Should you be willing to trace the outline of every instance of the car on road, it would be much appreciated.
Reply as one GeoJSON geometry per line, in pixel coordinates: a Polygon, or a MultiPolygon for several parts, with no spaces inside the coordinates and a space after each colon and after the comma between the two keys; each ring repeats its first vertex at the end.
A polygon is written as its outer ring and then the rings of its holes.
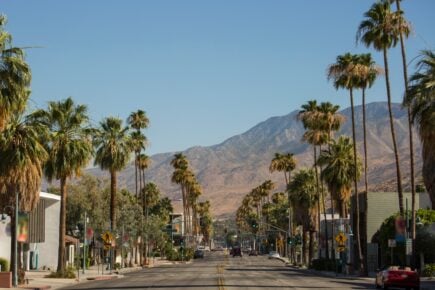
{"type": "Polygon", "coordinates": [[[237,247],[235,249],[234,247],[231,251],[231,255],[234,257],[238,256],[241,257],[242,257],[242,252],[241,248],[237,247]]]}
{"type": "Polygon", "coordinates": [[[274,251],[270,251],[268,255],[268,258],[271,259],[276,258],[280,258],[280,254],[278,252],[274,251]]]}
{"type": "Polygon", "coordinates": [[[196,250],[194,253],[194,259],[203,258],[204,258],[204,251],[202,250],[196,250]]]}
{"type": "Polygon", "coordinates": [[[387,289],[390,287],[397,287],[401,288],[418,290],[420,289],[420,278],[418,272],[414,271],[409,267],[389,266],[385,267],[377,272],[375,280],[375,284],[376,288],[380,288],[387,289]]]}
{"type": "Polygon", "coordinates": [[[252,250],[249,252],[249,256],[258,256],[258,252],[256,250],[252,250]]]}

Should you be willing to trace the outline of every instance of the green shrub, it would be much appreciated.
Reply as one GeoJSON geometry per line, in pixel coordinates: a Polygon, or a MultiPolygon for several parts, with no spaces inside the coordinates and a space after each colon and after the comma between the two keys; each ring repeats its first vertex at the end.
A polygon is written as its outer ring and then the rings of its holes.
{"type": "Polygon", "coordinates": [[[9,272],[9,262],[8,260],[4,258],[0,258],[1,273],[2,272],[9,272]]]}
{"type": "Polygon", "coordinates": [[[76,270],[74,267],[70,266],[63,273],[61,272],[52,272],[48,275],[44,276],[47,278],[61,278],[72,279],[76,278],[75,272],[76,270]]]}
{"type": "Polygon", "coordinates": [[[114,265],[114,269],[117,270],[121,269],[121,264],[119,263],[115,263],[114,265]]]}
{"type": "Polygon", "coordinates": [[[424,269],[423,272],[423,276],[428,277],[434,277],[435,275],[435,264],[426,264],[424,269]]]}

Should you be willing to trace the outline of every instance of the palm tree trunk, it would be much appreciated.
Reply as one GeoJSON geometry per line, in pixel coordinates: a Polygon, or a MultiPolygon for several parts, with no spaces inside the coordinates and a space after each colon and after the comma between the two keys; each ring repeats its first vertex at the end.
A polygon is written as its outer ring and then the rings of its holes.
{"type": "MultiPolygon", "coordinates": [[[[413,135],[411,113],[409,106],[407,110],[408,118],[409,141],[410,145],[410,167],[411,181],[412,203],[412,209],[411,207],[412,213],[411,229],[412,245],[412,259],[411,263],[415,268],[415,262],[416,254],[415,249],[416,235],[416,231],[415,218],[416,220],[415,197],[416,193],[415,188],[414,155],[413,135]]],[[[404,42],[404,38],[402,33],[400,33],[400,39],[402,59],[403,71],[404,80],[405,88],[405,94],[404,98],[406,98],[406,94],[408,90],[408,76],[407,69],[406,52],[404,42]]],[[[399,0],[396,0],[397,11],[401,11],[400,2],[399,0]]],[[[401,21],[401,18],[398,20],[401,21]]]]}
{"type": "Polygon", "coordinates": [[[62,274],[62,277],[65,271],[65,243],[66,221],[66,200],[67,196],[66,183],[66,178],[64,177],[63,176],[60,180],[61,203],[60,207],[59,228],[59,238],[58,259],[57,272],[62,274]]]}
{"type": "Polygon", "coordinates": [[[111,194],[110,211],[111,231],[115,231],[116,229],[116,195],[117,179],[117,175],[115,170],[111,169],[110,171],[111,179],[111,194]]]}
{"type": "MultiPolygon", "coordinates": [[[[317,167],[317,153],[316,146],[313,146],[314,152],[314,166],[316,183],[317,203],[317,213],[316,217],[317,223],[316,229],[317,227],[317,240],[319,243],[320,239],[320,196],[319,183],[319,179],[317,167]]],[[[320,257],[320,252],[321,250],[320,243],[318,247],[319,251],[319,259],[320,257]]],[[[311,231],[310,233],[310,244],[311,242],[311,231]]]]}
{"type": "Polygon", "coordinates": [[[138,154],[136,150],[135,155],[135,159],[134,163],[135,167],[135,190],[136,198],[136,202],[138,202],[138,161],[137,163],[138,154]]]}
{"type": "MultiPolygon", "coordinates": [[[[362,90],[362,101],[363,123],[363,127],[364,149],[364,174],[365,190],[363,194],[364,208],[366,210],[363,210],[362,234],[361,238],[363,242],[363,256],[367,258],[367,240],[368,242],[367,233],[367,223],[368,217],[367,213],[368,195],[368,173],[367,175],[368,167],[368,156],[367,145],[366,122],[366,95],[365,93],[367,88],[363,87],[362,90]]],[[[364,259],[364,269],[368,269],[367,266],[367,259],[364,259]]]]}
{"type": "Polygon", "coordinates": [[[352,116],[352,133],[353,145],[354,171],[354,180],[355,202],[356,207],[355,210],[356,211],[355,216],[356,238],[360,268],[360,272],[365,276],[364,261],[364,257],[362,253],[361,241],[360,228],[360,219],[359,196],[358,186],[357,173],[357,159],[356,140],[355,119],[354,104],[353,97],[353,91],[351,88],[350,91],[351,108],[352,116]]]}
{"type": "Polygon", "coordinates": [[[394,122],[391,104],[391,95],[389,75],[388,58],[388,53],[386,47],[383,50],[384,61],[385,73],[386,85],[388,101],[388,105],[390,122],[390,126],[392,137],[393,146],[396,165],[397,185],[399,204],[399,210],[402,217],[404,216],[403,195],[401,179],[401,174],[399,158],[397,146],[394,126],[394,122]]]}

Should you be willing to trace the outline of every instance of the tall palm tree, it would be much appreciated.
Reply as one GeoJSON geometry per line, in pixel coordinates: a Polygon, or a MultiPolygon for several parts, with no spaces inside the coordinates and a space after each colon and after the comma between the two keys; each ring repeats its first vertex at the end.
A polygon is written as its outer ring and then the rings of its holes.
{"type": "MultiPolygon", "coordinates": [[[[19,115],[10,115],[8,123],[0,136],[0,207],[3,208],[7,205],[11,205],[15,208],[19,207],[21,211],[32,211],[38,202],[42,176],[42,171],[43,165],[48,155],[41,142],[40,136],[47,136],[46,128],[38,123],[33,124],[27,117],[23,121],[19,115]],[[18,200],[19,204],[16,204],[16,195],[18,195],[18,200]]],[[[15,248],[16,233],[15,222],[16,218],[15,214],[11,214],[11,249],[15,248]]],[[[11,250],[11,269],[15,269],[15,250],[11,250]]]]}
{"type": "MultiPolygon", "coordinates": [[[[370,53],[357,55],[357,66],[356,79],[357,87],[362,90],[362,108],[363,130],[363,137],[364,159],[364,179],[365,189],[363,195],[364,204],[367,205],[368,199],[368,170],[367,145],[366,122],[366,89],[371,87],[374,83],[377,77],[382,73],[382,69],[378,66],[372,58],[370,53]]],[[[362,247],[364,256],[368,255],[367,254],[367,246],[366,248],[367,240],[367,211],[364,211],[361,226],[362,226],[361,237],[362,241],[364,241],[362,247]]],[[[367,269],[367,261],[365,258],[364,263],[365,261],[364,269],[367,269]]],[[[364,273],[365,275],[368,273],[364,273]]]]}
{"type": "MultiPolygon", "coordinates": [[[[318,206],[318,214],[317,223],[320,228],[320,190],[318,172],[316,161],[317,161],[317,146],[321,148],[321,145],[325,143],[327,139],[325,134],[320,126],[319,117],[320,119],[319,107],[316,100],[312,100],[307,102],[307,104],[302,105],[301,109],[298,113],[298,118],[302,123],[306,131],[304,134],[302,139],[312,145],[313,145],[313,166],[315,170],[316,183],[316,187],[318,206]]],[[[326,235],[326,255],[329,259],[329,247],[327,239],[327,232],[326,235]]],[[[320,241],[320,230],[318,238],[320,241]]],[[[326,217],[326,210],[324,213],[326,217]]],[[[325,233],[327,230],[325,226],[325,233]]]]}
{"type": "Polygon", "coordinates": [[[134,149],[135,157],[135,192],[138,197],[138,164],[136,163],[138,155],[139,155],[142,149],[145,149],[146,142],[146,138],[141,132],[141,130],[147,128],[149,125],[149,120],[146,115],[145,111],[141,110],[133,112],[128,116],[127,122],[130,127],[135,130],[132,134],[133,145],[134,149]]]}
{"type": "Polygon", "coordinates": [[[0,15],[0,95],[0,133],[4,128],[12,115],[22,113],[25,109],[28,97],[29,97],[29,88],[31,80],[31,73],[29,65],[26,62],[24,58],[24,52],[22,49],[12,46],[12,36],[3,29],[7,21],[6,17],[4,15],[0,15]]]}
{"type": "Polygon", "coordinates": [[[187,211],[188,201],[188,197],[187,186],[189,178],[191,174],[188,167],[189,165],[186,156],[181,153],[177,153],[171,161],[171,165],[175,168],[171,178],[172,182],[180,185],[181,191],[182,193],[183,207],[184,227],[187,232],[188,230],[187,211]]]}
{"type": "Polygon", "coordinates": [[[88,122],[87,107],[84,105],[76,105],[71,97],[65,100],[56,102],[49,102],[47,110],[39,110],[33,113],[33,118],[48,127],[50,133],[46,141],[45,147],[49,155],[43,172],[49,181],[55,179],[60,181],[61,202],[59,232],[59,241],[58,262],[57,271],[63,275],[66,263],[65,257],[66,204],[67,200],[67,180],[75,175],[79,174],[82,168],[88,164],[93,153],[93,149],[88,122]]]}
{"type": "Polygon", "coordinates": [[[420,138],[423,146],[422,154],[423,158],[423,178],[425,186],[430,196],[432,204],[432,209],[435,209],[435,150],[433,144],[435,144],[435,56],[435,51],[422,51],[422,58],[417,65],[417,71],[410,77],[410,83],[404,104],[410,109],[412,122],[418,126],[420,138]]]}
{"type": "Polygon", "coordinates": [[[289,152],[284,154],[280,153],[275,153],[274,157],[271,161],[269,168],[269,171],[272,173],[276,171],[281,172],[283,172],[285,178],[286,186],[288,186],[291,177],[291,173],[296,167],[296,162],[294,158],[294,154],[289,152]]]}
{"type": "Polygon", "coordinates": [[[116,203],[117,181],[117,172],[125,168],[129,160],[131,152],[131,142],[128,133],[128,128],[123,126],[121,118],[109,117],[102,120],[94,138],[94,143],[96,148],[95,165],[99,165],[102,170],[108,170],[110,174],[110,223],[112,232],[116,230],[116,203]]]}
{"type": "Polygon", "coordinates": [[[304,264],[309,264],[313,257],[314,243],[314,236],[316,220],[316,208],[317,200],[315,175],[313,169],[301,169],[300,171],[296,172],[293,179],[289,185],[288,191],[290,191],[290,197],[291,201],[295,206],[296,210],[295,214],[298,221],[303,227],[303,260],[304,264]],[[308,252],[306,249],[306,242],[307,238],[306,235],[307,231],[310,234],[308,252]]]}
{"type": "Polygon", "coordinates": [[[140,154],[140,152],[146,148],[146,144],[147,140],[145,136],[139,131],[134,131],[130,133],[131,146],[133,151],[135,155],[134,161],[135,169],[135,189],[136,199],[138,199],[139,193],[141,189],[140,182],[140,174],[138,177],[138,170],[139,172],[138,165],[138,157],[140,154]],[[139,180],[139,185],[138,182],[138,178],[139,180]]]}
{"type": "Polygon", "coordinates": [[[346,217],[348,212],[347,205],[349,203],[352,184],[355,177],[355,170],[358,179],[360,175],[361,167],[359,157],[357,160],[357,166],[355,167],[354,159],[353,142],[347,136],[342,136],[337,140],[331,140],[330,150],[322,150],[318,160],[318,164],[324,167],[321,177],[325,182],[337,203],[340,215],[342,218],[346,217]]]}
{"type": "MultiPolygon", "coordinates": [[[[316,121],[321,132],[326,133],[327,144],[330,144],[330,140],[334,138],[334,132],[338,131],[345,119],[344,116],[339,113],[340,106],[331,104],[330,102],[322,102],[318,107],[318,117],[316,121]]],[[[325,201],[324,188],[324,184],[322,180],[320,180],[321,191],[324,215],[325,222],[326,224],[327,218],[325,201]]],[[[335,221],[334,212],[334,200],[331,195],[330,201],[331,205],[332,214],[331,219],[332,225],[332,237],[334,237],[334,227],[335,221]]],[[[328,230],[328,226],[325,226],[326,256],[329,260],[328,230]]],[[[319,151],[322,151],[323,140],[319,140],[319,151]]],[[[320,165],[320,174],[322,174],[323,167],[320,165]]],[[[334,239],[332,239],[332,247],[334,250],[334,239]]]]}
{"type": "Polygon", "coordinates": [[[399,209],[402,216],[404,215],[403,196],[403,192],[401,180],[401,174],[399,157],[394,126],[393,114],[391,104],[391,94],[389,74],[388,53],[388,49],[396,45],[399,40],[401,33],[397,32],[400,26],[398,25],[400,17],[397,17],[397,13],[392,12],[389,2],[384,1],[374,3],[368,11],[364,15],[365,19],[359,25],[357,33],[357,40],[359,40],[367,47],[372,46],[377,50],[383,52],[386,85],[390,123],[390,127],[392,138],[396,167],[397,186],[399,203],[399,209]]]}
{"type": "MultiPolygon", "coordinates": [[[[353,89],[358,86],[357,77],[357,72],[360,68],[358,62],[358,56],[348,53],[338,56],[335,63],[328,68],[328,79],[333,80],[335,89],[342,88],[349,90],[350,101],[351,103],[352,129],[353,150],[354,166],[357,166],[356,140],[355,119],[353,89]]],[[[355,170],[353,179],[354,183],[355,201],[356,208],[355,209],[356,214],[355,215],[356,237],[359,257],[360,265],[360,271],[365,274],[364,260],[365,258],[362,251],[360,229],[360,216],[359,199],[358,182],[357,171],[355,170]]]]}
{"type": "MultiPolygon", "coordinates": [[[[411,211],[412,215],[411,222],[411,237],[413,241],[412,244],[412,265],[415,265],[415,259],[416,227],[416,205],[415,172],[414,150],[413,137],[413,133],[411,112],[409,107],[407,108],[408,120],[408,126],[410,150],[410,164],[411,186],[412,200],[411,211]]],[[[398,23],[399,29],[398,29],[400,41],[402,59],[403,73],[405,88],[404,100],[406,99],[406,95],[409,89],[408,84],[408,77],[407,66],[406,53],[404,41],[404,38],[409,36],[411,29],[409,23],[404,19],[400,4],[401,0],[395,0],[396,6],[396,12],[398,15],[398,23]]]]}

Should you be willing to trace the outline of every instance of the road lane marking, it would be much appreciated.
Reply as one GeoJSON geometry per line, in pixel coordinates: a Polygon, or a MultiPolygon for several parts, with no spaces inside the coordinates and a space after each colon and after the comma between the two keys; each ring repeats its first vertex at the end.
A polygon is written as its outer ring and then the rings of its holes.
{"type": "Polygon", "coordinates": [[[224,272],[224,266],[223,264],[219,264],[215,267],[217,267],[217,277],[218,289],[221,290],[225,290],[224,284],[225,286],[225,281],[223,276],[224,272]]]}

